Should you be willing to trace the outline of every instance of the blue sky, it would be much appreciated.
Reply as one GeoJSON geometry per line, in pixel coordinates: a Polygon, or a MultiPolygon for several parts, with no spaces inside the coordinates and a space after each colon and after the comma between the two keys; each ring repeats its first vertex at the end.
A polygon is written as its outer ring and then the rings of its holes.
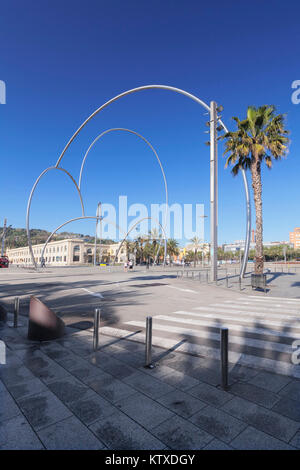
{"type": "MultiPolygon", "coordinates": [[[[1,4],[0,31],[0,77],[7,85],[7,103],[0,106],[0,154],[2,181],[0,192],[0,226],[5,215],[13,226],[24,227],[27,200],[34,181],[43,169],[54,164],[67,141],[85,118],[107,100],[127,89],[147,84],[160,83],[182,88],[198,96],[207,103],[213,99],[224,106],[223,119],[228,128],[235,128],[231,116],[243,116],[248,105],[275,104],[279,112],[287,113],[287,126],[291,132],[290,152],[286,160],[275,164],[273,170],[263,172],[264,240],[287,240],[289,231],[300,224],[299,200],[300,196],[300,136],[299,132],[300,106],[291,103],[291,83],[300,78],[299,61],[300,49],[299,6],[293,1],[212,2],[156,0],[64,1],[13,0],[1,4]]],[[[170,193],[170,203],[203,203],[209,215],[209,149],[204,143],[207,139],[204,110],[188,98],[166,91],[151,90],[126,97],[104,110],[81,133],[66,153],[62,165],[78,178],[82,156],[92,140],[101,132],[112,127],[127,127],[144,135],[155,147],[165,167],[170,193]]],[[[83,187],[87,215],[94,215],[98,201],[116,204],[119,195],[127,195],[129,203],[160,203],[164,201],[163,184],[159,168],[146,145],[133,136],[118,133],[105,136],[94,148],[87,162],[83,187]]],[[[51,230],[68,218],[80,216],[80,206],[72,186],[61,172],[50,172],[38,187],[32,207],[31,226],[51,230]]],[[[245,238],[245,202],[241,177],[234,178],[225,168],[220,146],[219,159],[219,243],[245,238]]],[[[88,222],[70,224],[69,229],[83,233],[93,233],[94,225],[88,222]]],[[[205,237],[209,240],[209,217],[205,223],[205,237]]]]}

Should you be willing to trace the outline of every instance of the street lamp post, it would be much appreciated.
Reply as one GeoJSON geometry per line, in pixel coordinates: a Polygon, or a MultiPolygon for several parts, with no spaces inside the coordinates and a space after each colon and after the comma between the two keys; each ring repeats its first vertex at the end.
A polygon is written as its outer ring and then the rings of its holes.
{"type": "Polygon", "coordinates": [[[211,277],[212,281],[217,281],[217,257],[218,217],[218,203],[217,182],[218,178],[217,151],[217,103],[211,100],[210,107],[210,239],[211,243],[210,246],[211,268],[211,277]]]}

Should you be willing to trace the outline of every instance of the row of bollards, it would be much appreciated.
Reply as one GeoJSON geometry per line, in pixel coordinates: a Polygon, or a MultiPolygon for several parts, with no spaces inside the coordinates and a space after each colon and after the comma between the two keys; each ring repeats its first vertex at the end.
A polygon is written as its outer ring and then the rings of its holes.
{"type": "Polygon", "coordinates": [[[13,327],[16,328],[18,327],[19,309],[20,307],[20,301],[19,297],[16,297],[14,300],[14,314],[13,327]]]}
{"type": "MultiPolygon", "coordinates": [[[[221,382],[221,386],[223,390],[228,390],[228,328],[220,328],[220,350],[221,382]]],[[[153,369],[154,365],[152,361],[152,317],[147,315],[146,322],[145,345],[145,367],[153,369]]],[[[94,322],[93,345],[93,350],[96,351],[99,345],[99,337],[100,315],[100,308],[96,308],[94,315],[94,322]]],[[[17,300],[15,303],[15,307],[18,307],[19,303],[17,300]]]]}

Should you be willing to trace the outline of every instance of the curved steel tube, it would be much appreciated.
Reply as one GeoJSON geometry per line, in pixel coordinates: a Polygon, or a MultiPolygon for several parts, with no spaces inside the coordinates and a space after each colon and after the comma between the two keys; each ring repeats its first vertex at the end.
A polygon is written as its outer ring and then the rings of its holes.
{"type": "MultiPolygon", "coordinates": [[[[140,91],[150,89],[163,89],[175,92],[183,95],[191,99],[199,104],[203,107],[209,112],[211,107],[194,95],[183,90],[178,88],[166,85],[146,85],[128,90],[114,97],[106,102],[92,113],[81,125],[73,135],[64,148],[60,156],[57,161],[56,166],[58,166],[65,153],[73,141],[86,124],[96,115],[107,106],[121,98],[130,94],[140,91]]],[[[251,215],[249,193],[249,189],[245,172],[246,171],[242,170],[243,175],[243,179],[245,187],[247,210],[246,217],[247,215],[247,228],[244,252],[245,266],[244,261],[239,275],[243,278],[246,267],[248,258],[251,230],[251,221],[250,217],[251,215]]],[[[219,118],[219,122],[223,128],[226,133],[228,130],[222,121],[219,118]]]]}
{"type": "Polygon", "coordinates": [[[36,264],[32,247],[29,224],[31,203],[33,195],[37,185],[42,177],[49,171],[52,170],[58,170],[62,171],[68,175],[74,184],[76,188],[80,198],[80,200],[82,211],[82,213],[83,217],[85,212],[84,210],[84,206],[82,196],[79,188],[76,181],[75,181],[73,177],[68,171],[61,167],[55,166],[51,166],[53,167],[49,167],[42,172],[36,180],[33,186],[28,200],[26,218],[26,229],[27,233],[28,243],[30,254],[34,268],[36,269],[37,268],[37,264],[36,264]]]}
{"type": "MultiPolygon", "coordinates": [[[[95,219],[99,220],[102,219],[103,221],[103,216],[99,217],[100,216],[83,216],[79,217],[73,218],[64,223],[60,225],[50,234],[45,243],[42,250],[41,257],[41,261],[44,257],[44,253],[47,246],[47,245],[52,237],[59,229],[68,224],[74,221],[80,220],[91,219],[95,219]]],[[[124,233],[125,232],[121,229],[120,229],[119,225],[114,223],[114,222],[107,220],[105,220],[105,222],[113,225],[120,231],[124,233]]]]}
{"type": "MultiPolygon", "coordinates": [[[[164,170],[160,159],[156,151],[150,142],[143,136],[137,132],[126,128],[112,128],[103,132],[96,137],[87,150],[82,161],[79,177],[78,187],[81,190],[82,175],[86,159],[89,153],[92,148],[101,137],[111,132],[117,131],[121,131],[133,134],[141,139],[147,144],[154,154],[157,160],[160,167],[164,182],[165,192],[166,207],[165,216],[165,221],[164,225],[166,229],[167,224],[168,208],[168,190],[166,178],[164,170]]],[[[164,259],[166,259],[167,251],[167,239],[165,239],[165,243],[164,248],[165,252],[164,255],[164,259]]]]}
{"type": "MultiPolygon", "coordinates": [[[[126,239],[132,230],[144,220],[149,220],[154,218],[150,217],[144,217],[139,220],[129,229],[124,238],[119,246],[114,259],[113,264],[113,266],[115,262],[121,248],[126,239]]],[[[166,233],[164,228],[162,225],[158,220],[157,222],[158,224],[161,228],[163,232],[165,238],[166,240],[166,233]]],[[[166,257],[164,257],[164,264],[165,266],[166,258],[166,257]]]]}

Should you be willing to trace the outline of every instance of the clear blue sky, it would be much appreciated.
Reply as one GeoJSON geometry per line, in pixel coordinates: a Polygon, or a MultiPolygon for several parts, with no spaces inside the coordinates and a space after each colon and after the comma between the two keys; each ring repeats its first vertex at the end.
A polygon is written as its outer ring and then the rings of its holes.
{"type": "MultiPolygon", "coordinates": [[[[288,232],[300,223],[299,199],[300,151],[300,106],[291,103],[291,83],[300,78],[299,61],[300,51],[299,4],[294,1],[219,1],[210,2],[167,0],[53,1],[11,0],[1,4],[0,31],[0,79],[7,83],[7,105],[0,105],[0,158],[1,164],[0,213],[1,223],[5,215],[13,226],[24,227],[27,198],[34,180],[44,168],[54,164],[68,139],[87,116],[104,102],[124,90],[146,84],[158,83],[172,85],[189,91],[207,102],[213,99],[224,106],[223,119],[229,128],[233,128],[232,115],[243,116],[248,105],[275,104],[280,112],[286,113],[292,140],[287,160],[275,164],[273,170],[263,172],[264,240],[288,240],[288,232]]],[[[97,134],[110,127],[125,127],[133,129],[147,137],[157,150],[166,170],[171,202],[205,203],[205,213],[209,214],[209,148],[203,144],[207,139],[204,110],[185,97],[170,92],[157,90],[142,92],[123,99],[109,107],[89,124],[69,149],[62,165],[78,177],[82,154],[97,134]]],[[[132,135],[107,135],[94,149],[87,163],[83,191],[88,215],[95,215],[97,201],[116,203],[119,195],[128,194],[129,203],[164,202],[164,193],[159,168],[149,150],[132,135]]],[[[45,177],[37,191],[32,208],[31,226],[50,230],[70,217],[80,216],[80,207],[76,196],[63,174],[52,172],[45,177]]],[[[245,238],[244,196],[241,177],[233,178],[229,171],[225,169],[220,147],[219,184],[219,242],[245,238]]],[[[70,230],[93,234],[93,224],[86,222],[69,225],[70,230]]],[[[209,239],[209,219],[205,220],[205,237],[209,239]]]]}

